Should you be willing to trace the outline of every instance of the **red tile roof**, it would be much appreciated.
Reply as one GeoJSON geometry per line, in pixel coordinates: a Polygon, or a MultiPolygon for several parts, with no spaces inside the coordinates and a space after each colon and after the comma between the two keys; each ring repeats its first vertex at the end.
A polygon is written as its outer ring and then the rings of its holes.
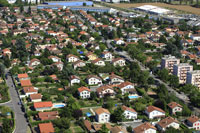
{"type": "Polygon", "coordinates": [[[35,102],[34,104],[34,108],[39,108],[52,107],[53,105],[51,101],[46,101],[48,102],[35,102]]]}
{"type": "Polygon", "coordinates": [[[27,73],[23,73],[25,74],[18,74],[18,78],[20,79],[21,78],[28,78],[29,77],[27,73]]]}
{"type": "Polygon", "coordinates": [[[38,94],[31,94],[30,97],[31,100],[40,99],[42,98],[42,96],[39,92],[38,94]]]}
{"type": "Polygon", "coordinates": [[[147,109],[148,112],[153,112],[151,111],[157,110],[157,111],[165,113],[166,112],[161,109],[157,107],[153,106],[148,106],[147,109]]]}
{"type": "Polygon", "coordinates": [[[53,125],[50,121],[50,123],[43,123],[39,124],[39,127],[40,133],[54,133],[55,132],[54,129],[53,125]]]}
{"type": "Polygon", "coordinates": [[[59,114],[58,111],[53,111],[49,112],[40,112],[39,111],[38,116],[42,121],[45,120],[53,120],[58,118],[59,117],[58,114],[59,114]]]}
{"type": "Polygon", "coordinates": [[[78,88],[79,93],[80,92],[85,91],[91,91],[89,88],[85,87],[82,87],[78,88]]]}
{"type": "Polygon", "coordinates": [[[172,109],[178,106],[179,107],[183,107],[181,105],[175,102],[172,102],[167,105],[172,109]]]}
{"type": "Polygon", "coordinates": [[[31,86],[32,86],[32,84],[30,80],[31,79],[26,79],[28,80],[21,80],[20,82],[22,87],[31,86]]]}

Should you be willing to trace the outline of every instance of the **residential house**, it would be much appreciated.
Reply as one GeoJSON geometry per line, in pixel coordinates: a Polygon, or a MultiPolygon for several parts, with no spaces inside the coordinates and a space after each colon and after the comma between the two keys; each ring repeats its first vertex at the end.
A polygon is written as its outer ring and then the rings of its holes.
{"type": "Polygon", "coordinates": [[[124,39],[116,38],[118,39],[114,39],[114,43],[118,44],[116,45],[121,45],[125,43],[123,40],[124,39]]]}
{"type": "Polygon", "coordinates": [[[79,84],[80,82],[80,77],[79,77],[75,75],[71,75],[70,78],[70,85],[73,86],[75,84],[79,84]]]}
{"type": "Polygon", "coordinates": [[[103,53],[102,51],[101,57],[105,59],[107,61],[112,61],[113,57],[111,52],[105,51],[103,53]]]}
{"type": "Polygon", "coordinates": [[[92,127],[92,125],[90,121],[86,120],[83,121],[85,128],[86,126],[87,131],[90,132],[95,132],[95,131],[92,127]]]}
{"type": "Polygon", "coordinates": [[[56,66],[60,72],[61,71],[63,70],[64,63],[62,62],[56,62],[51,65],[52,66],[56,66]]]}
{"type": "Polygon", "coordinates": [[[42,96],[39,92],[38,94],[30,94],[30,98],[31,102],[41,102],[42,100],[42,96]]]}
{"type": "Polygon", "coordinates": [[[50,112],[39,112],[38,115],[38,119],[42,121],[49,120],[54,120],[58,118],[59,118],[59,114],[58,111],[52,111],[50,112]]]}
{"type": "Polygon", "coordinates": [[[86,66],[85,62],[81,60],[79,60],[73,63],[74,70],[75,69],[81,67],[82,67],[86,66]]]}
{"type": "Polygon", "coordinates": [[[88,84],[89,85],[96,85],[101,86],[102,84],[102,79],[100,77],[93,75],[88,75],[86,79],[86,81],[88,84]]]}
{"type": "Polygon", "coordinates": [[[112,127],[110,130],[110,133],[128,133],[125,127],[121,126],[114,126],[116,127],[112,127]]]}
{"type": "Polygon", "coordinates": [[[11,49],[6,48],[2,50],[3,57],[4,56],[8,56],[10,59],[12,52],[9,50],[11,49]]]}
{"type": "Polygon", "coordinates": [[[90,94],[91,90],[89,88],[85,87],[80,87],[79,89],[78,87],[78,92],[79,96],[83,99],[88,98],[90,98],[90,94]]]}
{"type": "Polygon", "coordinates": [[[49,56],[48,59],[50,59],[54,62],[60,62],[61,60],[59,57],[55,56],[49,56]]]}
{"type": "Polygon", "coordinates": [[[32,86],[29,87],[23,87],[23,91],[26,96],[28,96],[32,94],[37,94],[38,92],[39,91],[32,86]]]}
{"type": "Polygon", "coordinates": [[[66,55],[68,56],[66,57],[68,62],[75,62],[79,60],[79,57],[71,54],[68,54],[70,55],[66,55]]]}
{"type": "Polygon", "coordinates": [[[30,80],[31,79],[26,79],[28,80],[20,80],[20,83],[22,87],[32,86],[32,84],[30,80]]]}
{"type": "Polygon", "coordinates": [[[117,86],[122,92],[122,96],[123,95],[126,93],[132,94],[136,94],[137,93],[135,88],[133,84],[134,83],[132,83],[128,81],[124,82],[123,82],[117,86]]]}
{"type": "Polygon", "coordinates": [[[39,60],[35,58],[31,60],[29,64],[30,67],[34,67],[40,64],[40,60],[39,60]]]}
{"type": "Polygon", "coordinates": [[[51,101],[47,101],[45,102],[34,102],[34,109],[37,111],[42,111],[42,112],[46,110],[51,110],[53,106],[52,102],[51,101]]]}
{"type": "Polygon", "coordinates": [[[48,123],[41,123],[38,125],[40,133],[54,133],[55,131],[55,130],[52,123],[50,122],[48,123]]]}
{"type": "Polygon", "coordinates": [[[164,132],[167,128],[172,127],[176,129],[179,129],[180,124],[179,123],[176,119],[171,117],[166,117],[168,118],[163,119],[156,124],[156,126],[160,132],[161,131],[164,132]]]}
{"type": "Polygon", "coordinates": [[[116,66],[118,65],[122,67],[123,66],[125,66],[125,59],[124,59],[120,57],[113,59],[112,62],[113,65],[116,66]]]}
{"type": "Polygon", "coordinates": [[[101,98],[105,96],[105,95],[112,96],[116,93],[115,92],[113,88],[107,85],[104,85],[96,89],[96,91],[97,95],[101,98]]]}
{"type": "Polygon", "coordinates": [[[153,106],[148,106],[145,111],[145,112],[149,118],[150,119],[158,118],[163,117],[165,117],[165,111],[164,111],[161,109],[157,107],[153,106]]]}
{"type": "Polygon", "coordinates": [[[102,123],[108,123],[110,120],[110,113],[107,109],[103,108],[99,108],[95,110],[95,117],[97,122],[102,123]]]}
{"type": "Polygon", "coordinates": [[[142,124],[133,129],[133,133],[156,133],[156,128],[154,126],[147,122],[146,122],[142,124]]]}
{"type": "Polygon", "coordinates": [[[105,66],[105,62],[99,58],[96,59],[91,61],[91,63],[95,64],[93,65],[101,66],[105,66]]]}
{"type": "Polygon", "coordinates": [[[27,73],[23,73],[25,74],[18,74],[18,77],[19,81],[22,80],[26,80],[30,79],[27,73]]]}
{"type": "Polygon", "coordinates": [[[176,112],[182,112],[182,106],[179,104],[175,102],[172,102],[168,104],[169,110],[170,108],[170,113],[172,114],[176,114],[176,112]]]}
{"type": "Polygon", "coordinates": [[[189,117],[186,121],[186,125],[187,125],[190,130],[191,128],[196,130],[200,130],[200,121],[198,117],[193,115],[194,116],[189,117]]]}
{"type": "Polygon", "coordinates": [[[86,58],[87,56],[88,60],[92,60],[90,61],[97,59],[98,57],[94,54],[92,52],[88,52],[86,55],[86,58]]]}
{"type": "Polygon", "coordinates": [[[112,84],[120,84],[124,82],[124,79],[123,78],[119,76],[114,74],[115,73],[111,73],[109,77],[109,83],[112,84]]]}
{"type": "Polygon", "coordinates": [[[122,106],[122,110],[124,111],[123,115],[124,115],[126,119],[137,119],[137,112],[133,109],[126,106],[122,106]]]}

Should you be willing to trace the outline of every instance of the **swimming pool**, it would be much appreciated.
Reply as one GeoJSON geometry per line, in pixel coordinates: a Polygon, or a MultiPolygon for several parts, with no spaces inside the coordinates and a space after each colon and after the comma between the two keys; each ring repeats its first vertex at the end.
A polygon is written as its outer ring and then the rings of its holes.
{"type": "Polygon", "coordinates": [[[136,95],[131,95],[133,96],[128,96],[130,100],[131,99],[135,99],[140,97],[136,95]]]}
{"type": "Polygon", "coordinates": [[[54,103],[53,108],[61,108],[65,106],[65,104],[55,104],[54,103]]]}
{"type": "Polygon", "coordinates": [[[88,117],[92,116],[93,115],[89,112],[87,112],[86,115],[88,117]]]}

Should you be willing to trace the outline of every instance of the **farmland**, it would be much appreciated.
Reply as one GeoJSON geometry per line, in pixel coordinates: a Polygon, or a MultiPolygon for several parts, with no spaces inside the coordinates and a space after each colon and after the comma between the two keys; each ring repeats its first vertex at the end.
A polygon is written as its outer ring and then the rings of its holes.
{"type": "Polygon", "coordinates": [[[121,3],[119,4],[112,4],[112,6],[120,7],[123,8],[127,8],[136,7],[144,5],[152,5],[166,8],[171,9],[173,9],[185,12],[196,14],[200,15],[200,8],[190,7],[192,6],[186,5],[172,5],[164,3],[143,3],[129,4],[121,3]]]}

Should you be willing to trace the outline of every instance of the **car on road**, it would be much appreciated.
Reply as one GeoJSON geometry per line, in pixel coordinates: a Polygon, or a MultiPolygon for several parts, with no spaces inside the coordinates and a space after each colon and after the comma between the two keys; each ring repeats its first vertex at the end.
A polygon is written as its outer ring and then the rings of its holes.
{"type": "Polygon", "coordinates": [[[18,102],[18,105],[22,105],[22,103],[20,102],[18,102]]]}

